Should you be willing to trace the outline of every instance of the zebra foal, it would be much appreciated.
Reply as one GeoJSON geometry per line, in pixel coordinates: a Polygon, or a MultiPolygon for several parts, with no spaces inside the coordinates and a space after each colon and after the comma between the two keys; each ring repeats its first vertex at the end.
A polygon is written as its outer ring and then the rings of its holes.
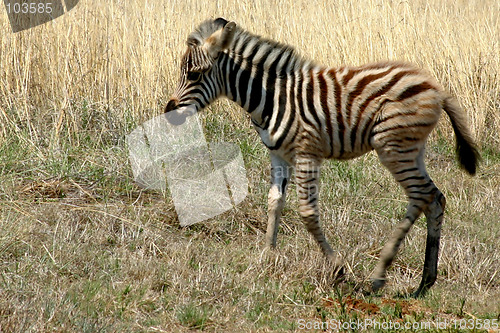
{"type": "Polygon", "coordinates": [[[250,33],[223,18],[203,22],[187,39],[187,49],[182,58],[179,83],[165,109],[167,118],[174,123],[182,123],[189,114],[202,109],[221,96],[225,96],[245,109],[250,115],[252,123],[270,152],[271,162],[271,186],[268,198],[268,222],[266,236],[266,246],[275,247],[281,214],[291,173],[289,169],[294,168],[301,216],[306,227],[316,240],[325,256],[339,269],[341,262],[327,241],[319,223],[318,190],[321,163],[325,159],[352,159],[375,149],[380,160],[406,192],[409,202],[405,216],[381,251],[379,262],[372,276],[374,291],[385,285],[387,270],[405,236],[423,211],[427,219],[427,239],[422,281],[414,296],[423,295],[436,281],[441,227],[446,202],[444,196],[434,184],[426,171],[424,161],[424,149],[427,137],[438,122],[442,109],[449,115],[456,136],[458,157],[461,166],[473,176],[480,158],[466,123],[466,119],[456,100],[428,75],[412,65],[396,62],[381,62],[358,67],[331,68],[319,65],[298,55],[292,47],[250,33]]]}

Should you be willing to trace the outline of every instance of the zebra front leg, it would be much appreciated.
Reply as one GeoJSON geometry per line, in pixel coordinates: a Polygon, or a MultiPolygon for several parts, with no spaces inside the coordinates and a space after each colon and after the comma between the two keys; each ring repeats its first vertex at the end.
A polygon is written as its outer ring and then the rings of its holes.
{"type": "Polygon", "coordinates": [[[266,246],[270,248],[275,248],[278,230],[283,207],[284,207],[286,198],[286,191],[290,176],[291,170],[291,165],[279,157],[271,153],[271,185],[268,196],[268,221],[266,235],[266,246]]]}
{"type": "Polygon", "coordinates": [[[299,202],[299,212],[307,229],[312,235],[320,247],[325,256],[334,266],[335,271],[342,275],[342,261],[333,250],[327,240],[320,225],[319,216],[319,209],[318,205],[319,193],[320,161],[305,158],[307,159],[297,159],[295,171],[297,187],[297,191],[299,202]]]}
{"type": "Polygon", "coordinates": [[[416,292],[412,295],[415,297],[422,297],[435,282],[437,277],[437,269],[440,240],[441,229],[446,202],[444,195],[438,190],[433,201],[424,211],[427,221],[427,233],[425,257],[422,280],[420,285],[416,292]]]}

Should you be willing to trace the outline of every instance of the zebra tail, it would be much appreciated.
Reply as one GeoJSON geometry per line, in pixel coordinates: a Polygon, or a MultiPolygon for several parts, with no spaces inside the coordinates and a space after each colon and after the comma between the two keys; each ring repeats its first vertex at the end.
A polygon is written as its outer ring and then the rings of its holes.
{"type": "Polygon", "coordinates": [[[456,136],[456,149],[458,160],[462,168],[466,170],[471,175],[475,174],[481,157],[468,128],[466,123],[466,119],[456,99],[450,96],[448,96],[444,101],[443,108],[449,117],[456,136]]]}

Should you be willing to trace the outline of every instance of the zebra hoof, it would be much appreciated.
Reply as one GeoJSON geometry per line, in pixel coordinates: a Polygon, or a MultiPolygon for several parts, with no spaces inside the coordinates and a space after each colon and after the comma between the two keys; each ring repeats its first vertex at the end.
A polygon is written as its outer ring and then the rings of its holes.
{"type": "Polygon", "coordinates": [[[415,292],[411,294],[411,297],[416,299],[421,298],[423,298],[425,295],[427,291],[427,289],[422,289],[420,288],[415,291],[415,292]]]}
{"type": "Polygon", "coordinates": [[[427,293],[431,285],[432,287],[433,283],[434,282],[427,284],[423,282],[422,282],[418,289],[411,295],[414,298],[420,298],[424,297],[427,293]]]}
{"type": "Polygon", "coordinates": [[[380,278],[378,279],[374,279],[372,282],[372,290],[375,292],[379,291],[386,283],[386,279],[380,278]]]}
{"type": "Polygon", "coordinates": [[[345,272],[344,265],[342,258],[338,255],[329,255],[327,261],[331,268],[332,276],[334,277],[336,282],[343,280],[345,276],[345,272]]]}
{"type": "Polygon", "coordinates": [[[343,266],[337,266],[333,268],[333,273],[335,277],[336,281],[340,281],[344,280],[345,276],[345,271],[343,266]]]}

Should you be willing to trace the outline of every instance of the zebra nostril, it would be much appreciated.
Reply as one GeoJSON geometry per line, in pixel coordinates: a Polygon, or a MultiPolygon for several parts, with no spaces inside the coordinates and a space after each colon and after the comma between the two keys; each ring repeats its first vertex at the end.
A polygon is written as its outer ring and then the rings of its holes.
{"type": "Polygon", "coordinates": [[[169,112],[177,108],[178,106],[178,101],[173,99],[171,99],[167,104],[166,109],[165,107],[165,112],[169,112]]]}

